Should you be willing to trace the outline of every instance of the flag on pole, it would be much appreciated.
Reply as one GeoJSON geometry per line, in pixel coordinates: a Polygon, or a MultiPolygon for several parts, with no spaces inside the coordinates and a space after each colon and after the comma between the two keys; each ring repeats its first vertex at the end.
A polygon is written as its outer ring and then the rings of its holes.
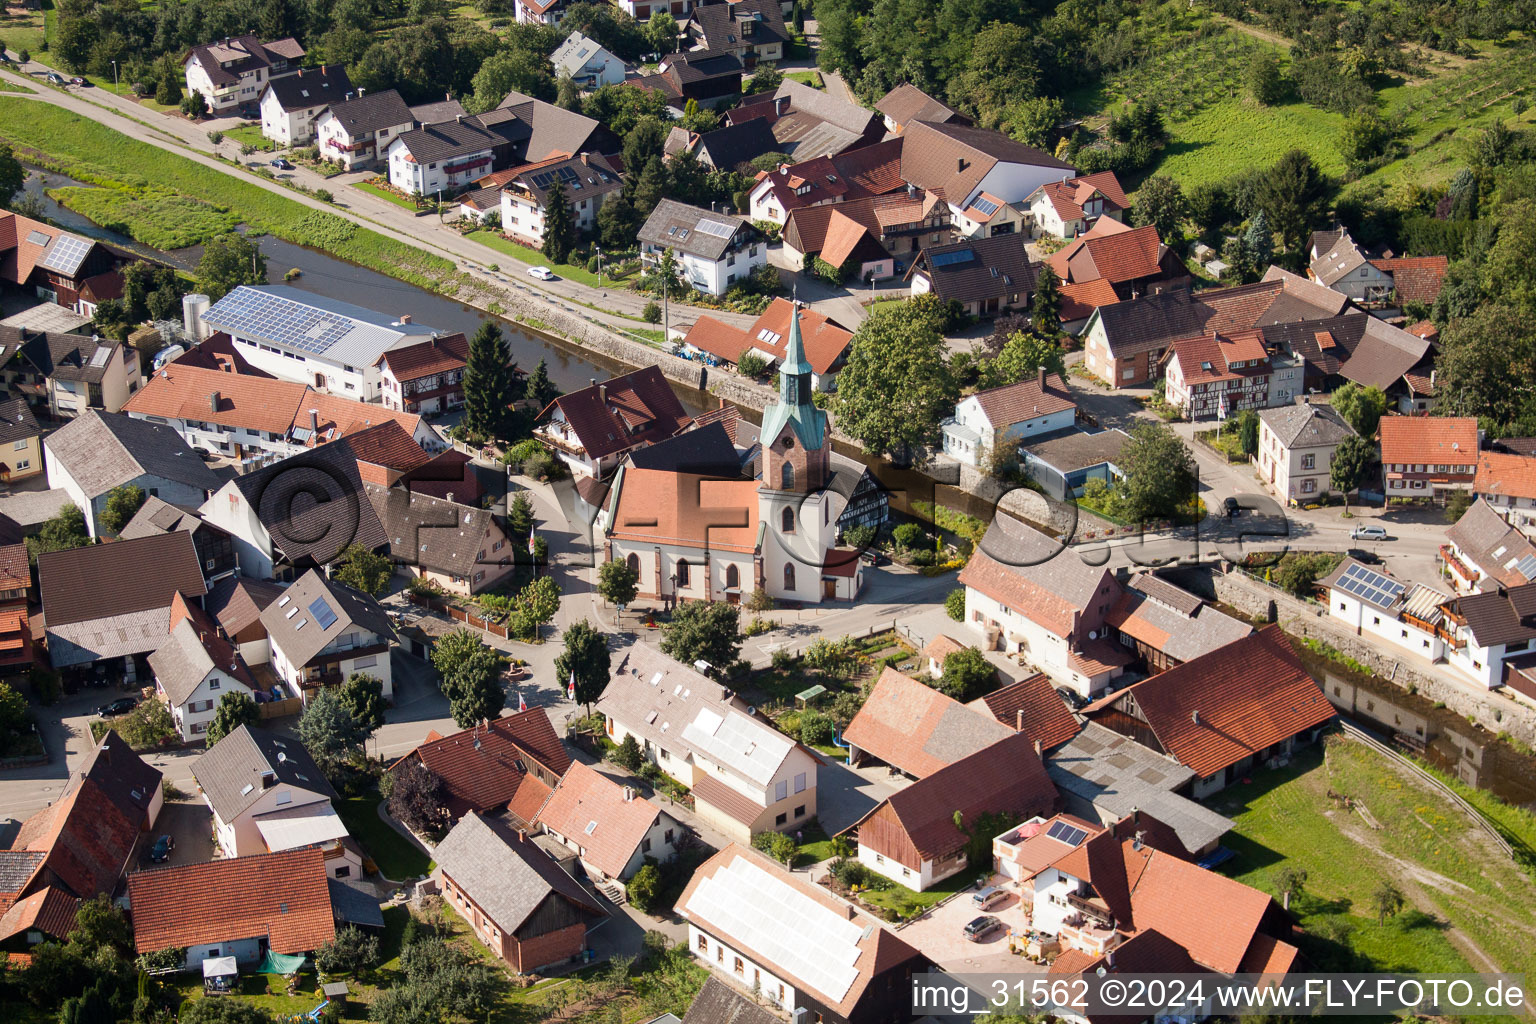
{"type": "Polygon", "coordinates": [[[528,710],[528,706],[524,695],[520,691],[519,696],[519,701],[518,710],[520,713],[528,710]]]}
{"type": "Polygon", "coordinates": [[[530,555],[533,555],[535,551],[536,527],[531,527],[528,542],[528,550],[530,555]]]}
{"type": "Polygon", "coordinates": [[[574,669],[572,669],[569,676],[567,691],[568,699],[574,701],[576,698],[576,682],[574,673],[574,669]]]}
{"type": "Polygon", "coordinates": [[[1224,421],[1228,416],[1228,409],[1225,394],[1221,394],[1219,402],[1219,406],[1217,416],[1219,421],[1224,421]]]}

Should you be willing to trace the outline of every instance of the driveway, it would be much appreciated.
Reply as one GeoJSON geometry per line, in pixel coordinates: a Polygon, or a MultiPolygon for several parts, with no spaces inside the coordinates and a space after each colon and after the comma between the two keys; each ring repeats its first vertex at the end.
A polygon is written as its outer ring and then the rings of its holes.
{"type": "Polygon", "coordinates": [[[885,799],[911,782],[904,777],[891,775],[887,767],[850,769],[845,763],[831,762],[817,771],[817,804],[819,821],[829,836],[848,828],[885,799]]]}
{"type": "Polygon", "coordinates": [[[921,919],[905,927],[898,933],[902,939],[920,950],[946,971],[959,972],[1044,973],[1047,968],[1009,951],[1009,935],[1027,932],[1027,920],[1017,894],[1010,890],[1005,901],[983,912],[975,907],[971,898],[973,890],[967,890],[921,919]],[[995,931],[979,942],[971,942],[963,934],[964,925],[982,913],[998,918],[1005,927],[995,931]]]}
{"type": "Polygon", "coordinates": [[[216,854],[212,836],[212,812],[206,804],[198,799],[165,803],[153,829],[144,837],[137,858],[142,867],[159,866],[175,866],[211,861],[216,854]],[[161,835],[169,835],[173,838],[175,847],[168,861],[163,865],[150,865],[149,854],[154,842],[161,835]]]}

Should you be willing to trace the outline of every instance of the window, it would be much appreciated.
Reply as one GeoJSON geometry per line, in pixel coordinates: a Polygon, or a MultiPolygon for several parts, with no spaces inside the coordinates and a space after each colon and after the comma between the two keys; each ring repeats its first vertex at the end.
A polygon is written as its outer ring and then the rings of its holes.
{"type": "Polygon", "coordinates": [[[674,841],[674,829],[667,829],[664,834],[664,844],[671,845],[674,841]]]}
{"type": "Polygon", "coordinates": [[[807,773],[798,773],[794,778],[794,792],[797,794],[803,792],[807,787],[807,773]]]}
{"type": "Polygon", "coordinates": [[[806,805],[798,805],[794,810],[794,817],[797,819],[804,818],[806,811],[806,805]]]}
{"type": "Polygon", "coordinates": [[[794,516],[793,509],[789,507],[785,507],[781,513],[781,533],[790,534],[794,532],[794,516]]]}
{"type": "Polygon", "coordinates": [[[1134,368],[1127,368],[1122,373],[1122,378],[1126,380],[1134,379],[1135,375],[1135,371],[1134,368]]]}
{"type": "Polygon", "coordinates": [[[1301,464],[1301,468],[1305,470],[1310,470],[1315,468],[1315,454],[1306,454],[1302,456],[1301,464]]]}
{"type": "Polygon", "coordinates": [[[642,838],[641,849],[641,853],[649,853],[651,849],[652,843],[650,837],[642,838]]]}
{"type": "Polygon", "coordinates": [[[1312,479],[1307,479],[1301,482],[1303,483],[1301,489],[1303,493],[1313,493],[1316,489],[1316,481],[1312,479]]]}
{"type": "Polygon", "coordinates": [[[677,563],[676,570],[676,583],[677,587],[681,588],[690,586],[690,566],[688,562],[680,559],[677,563]]]}
{"type": "Polygon", "coordinates": [[[27,439],[24,439],[13,443],[13,450],[26,450],[31,440],[27,439]]]}
{"type": "Polygon", "coordinates": [[[739,589],[739,572],[738,568],[735,564],[731,564],[726,567],[725,578],[725,585],[727,589],[739,589]]]}
{"type": "Polygon", "coordinates": [[[781,489],[792,489],[795,485],[795,470],[792,464],[786,461],[782,464],[781,473],[781,489]]]}
{"type": "Polygon", "coordinates": [[[795,575],[795,569],[793,564],[786,564],[784,568],[784,590],[793,592],[796,588],[795,575]]]}
{"type": "Polygon", "coordinates": [[[740,975],[744,975],[744,963],[741,957],[734,957],[733,969],[736,974],[740,975]]]}
{"type": "Polygon", "coordinates": [[[785,813],[781,813],[776,816],[775,822],[775,826],[781,826],[785,824],[787,820],[787,816],[785,813]]]}
{"type": "Polygon", "coordinates": [[[877,853],[875,856],[876,863],[882,865],[886,862],[883,856],[877,853]]]}
{"type": "Polygon", "coordinates": [[[707,952],[708,948],[708,939],[701,933],[697,938],[697,949],[701,952],[707,952]]]}
{"type": "Polygon", "coordinates": [[[343,865],[345,866],[338,867],[335,872],[335,877],[339,879],[342,878],[346,878],[350,876],[350,865],[343,865]]]}
{"type": "Polygon", "coordinates": [[[775,801],[781,801],[788,798],[788,784],[787,780],[781,780],[775,783],[775,801]]]}
{"type": "Polygon", "coordinates": [[[212,691],[220,689],[220,680],[216,677],[209,680],[209,690],[212,691]]]}
{"type": "Polygon", "coordinates": [[[28,469],[30,468],[30,460],[26,459],[17,460],[16,468],[18,471],[28,469]]]}
{"type": "Polygon", "coordinates": [[[627,559],[627,563],[630,569],[638,575],[640,568],[640,561],[637,554],[631,553],[627,559]]]}

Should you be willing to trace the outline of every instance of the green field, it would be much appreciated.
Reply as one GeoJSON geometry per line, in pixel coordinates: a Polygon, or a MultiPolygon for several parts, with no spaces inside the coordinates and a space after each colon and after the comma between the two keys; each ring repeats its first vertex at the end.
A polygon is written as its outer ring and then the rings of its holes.
{"type": "Polygon", "coordinates": [[[128,234],[147,245],[166,250],[183,248],[234,230],[240,219],[212,205],[170,192],[151,190],[132,191],[97,187],[63,187],[50,190],[48,194],[66,207],[82,214],[103,227],[128,234]]]}
{"type": "MultiPolygon", "coordinates": [[[[451,294],[463,283],[452,262],[357,225],[326,211],[313,209],[253,183],[130,138],[90,120],[50,105],[21,98],[0,97],[0,137],[13,144],[25,159],[87,183],[141,195],[150,191],[170,193],[226,211],[238,222],[297,244],[320,248],[336,256],[420,286],[451,294]]],[[[123,223],[128,233],[137,239],[165,228],[149,212],[160,213],[152,204],[123,223]]]]}
{"type": "Polygon", "coordinates": [[[1300,103],[1268,108],[1260,107],[1244,99],[1228,99],[1196,112],[1186,120],[1169,122],[1171,139],[1157,172],[1178,179],[1187,189],[1192,185],[1223,180],[1250,168],[1270,166],[1292,148],[1301,148],[1311,154],[1323,172],[1335,176],[1342,174],[1346,165],[1337,145],[1344,117],[1300,103]]]}
{"type": "Polygon", "coordinates": [[[390,190],[379,186],[369,181],[354,182],[352,187],[390,202],[396,205],[417,213],[421,208],[413,201],[405,198],[390,190]]]}
{"type": "Polygon", "coordinates": [[[45,11],[25,11],[14,17],[8,17],[0,22],[0,37],[13,56],[23,49],[29,50],[34,57],[45,48],[45,11]]]}

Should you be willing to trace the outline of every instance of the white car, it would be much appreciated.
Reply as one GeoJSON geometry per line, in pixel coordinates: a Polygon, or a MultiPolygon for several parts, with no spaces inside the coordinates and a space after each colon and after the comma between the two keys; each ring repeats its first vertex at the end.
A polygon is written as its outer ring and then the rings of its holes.
{"type": "Polygon", "coordinates": [[[1387,530],[1383,526],[1376,524],[1356,525],[1351,532],[1351,539],[1376,540],[1384,540],[1388,538],[1387,530]]]}
{"type": "Polygon", "coordinates": [[[528,274],[534,278],[547,281],[553,280],[555,276],[551,270],[547,267],[541,266],[528,267],[528,274]]]}

